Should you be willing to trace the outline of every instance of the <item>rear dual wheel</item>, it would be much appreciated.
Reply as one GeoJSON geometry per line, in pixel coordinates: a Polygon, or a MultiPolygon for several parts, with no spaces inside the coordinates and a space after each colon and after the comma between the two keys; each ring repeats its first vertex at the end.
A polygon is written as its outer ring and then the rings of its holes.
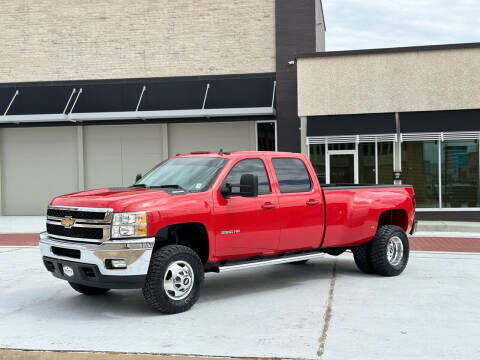
{"type": "Polygon", "coordinates": [[[409,253],[409,245],[408,238],[404,230],[397,226],[391,225],[385,225],[379,228],[373,240],[366,244],[353,248],[354,259],[357,266],[360,270],[366,273],[376,273],[383,276],[396,276],[402,273],[408,263],[409,253]]]}

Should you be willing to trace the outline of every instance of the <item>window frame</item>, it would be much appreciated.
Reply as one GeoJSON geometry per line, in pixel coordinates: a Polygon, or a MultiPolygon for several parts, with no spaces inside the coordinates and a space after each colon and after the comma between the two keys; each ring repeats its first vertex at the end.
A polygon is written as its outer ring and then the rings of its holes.
{"type": "Polygon", "coordinates": [[[267,163],[266,165],[265,159],[263,159],[259,157],[251,157],[253,158],[248,158],[240,159],[233,164],[230,168],[220,184],[220,189],[223,184],[225,184],[228,177],[235,167],[240,163],[244,161],[253,160],[260,160],[264,168],[266,174],[270,192],[268,193],[260,193],[260,188],[258,196],[272,195],[274,193],[272,180],[268,170],[267,163]]]}

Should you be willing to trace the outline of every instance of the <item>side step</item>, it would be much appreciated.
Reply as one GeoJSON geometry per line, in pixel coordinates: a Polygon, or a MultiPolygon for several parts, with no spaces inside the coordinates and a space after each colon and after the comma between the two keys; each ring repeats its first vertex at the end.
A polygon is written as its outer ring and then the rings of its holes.
{"type": "Polygon", "coordinates": [[[226,272],[235,271],[253,268],[257,267],[287,263],[305,260],[316,258],[322,258],[326,254],[318,252],[307,254],[289,256],[267,260],[252,261],[240,264],[228,265],[218,267],[219,272],[226,272]]]}

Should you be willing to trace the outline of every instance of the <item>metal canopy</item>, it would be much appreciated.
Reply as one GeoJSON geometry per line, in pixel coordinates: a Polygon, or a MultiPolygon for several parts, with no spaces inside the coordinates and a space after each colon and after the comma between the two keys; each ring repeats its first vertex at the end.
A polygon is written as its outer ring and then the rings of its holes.
{"type": "Polygon", "coordinates": [[[276,82],[272,73],[256,75],[212,77],[201,77],[174,79],[142,79],[146,81],[119,81],[107,83],[98,82],[82,84],[59,84],[52,85],[48,83],[14,87],[0,86],[0,123],[11,123],[15,124],[28,123],[80,122],[163,119],[177,119],[270,116],[275,116],[275,96],[276,82]]]}

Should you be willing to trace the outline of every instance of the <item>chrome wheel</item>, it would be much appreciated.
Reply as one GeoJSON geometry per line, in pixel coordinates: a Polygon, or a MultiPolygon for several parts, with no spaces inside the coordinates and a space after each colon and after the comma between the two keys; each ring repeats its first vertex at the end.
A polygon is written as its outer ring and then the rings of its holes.
{"type": "Polygon", "coordinates": [[[392,236],[394,237],[390,238],[387,244],[387,259],[389,263],[393,266],[398,266],[401,262],[403,258],[403,254],[404,250],[402,240],[398,237],[396,236],[392,236]]]}
{"type": "Polygon", "coordinates": [[[164,290],[168,297],[174,300],[181,300],[187,297],[190,293],[193,287],[194,281],[194,273],[192,268],[187,262],[179,260],[174,262],[169,265],[165,273],[164,278],[164,290]]]}

